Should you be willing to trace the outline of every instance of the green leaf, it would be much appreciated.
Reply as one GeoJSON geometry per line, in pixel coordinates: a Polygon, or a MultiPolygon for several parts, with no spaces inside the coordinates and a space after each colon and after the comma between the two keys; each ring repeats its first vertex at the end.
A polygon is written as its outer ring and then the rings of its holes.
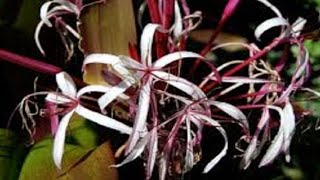
{"type": "Polygon", "coordinates": [[[98,146],[98,135],[90,125],[90,124],[86,119],[75,114],[69,124],[70,132],[70,133],[72,136],[72,140],[74,140],[76,144],[81,146],[85,148],[93,148],[98,146]]]}
{"type": "Polygon", "coordinates": [[[31,150],[23,166],[19,179],[22,180],[31,180],[38,179],[53,180],[58,179],[62,180],[83,179],[93,179],[97,180],[109,178],[110,176],[110,180],[117,179],[117,171],[108,167],[114,163],[113,154],[108,143],[106,143],[95,149],[84,148],[84,147],[77,145],[65,144],[65,150],[62,170],[58,170],[54,165],[52,158],[52,147],[53,141],[50,137],[40,142],[35,145],[31,150]]]}
{"type": "Polygon", "coordinates": [[[46,1],[44,0],[23,0],[22,4],[21,5],[20,10],[17,16],[16,21],[14,25],[15,28],[18,29],[26,34],[30,35],[28,36],[33,36],[34,30],[36,26],[40,20],[39,14],[41,5],[46,1]]]}
{"type": "Polygon", "coordinates": [[[0,129],[0,179],[7,180],[14,180],[18,178],[19,173],[26,150],[26,149],[23,143],[21,143],[20,139],[12,132],[8,130],[4,129],[0,129]]]}

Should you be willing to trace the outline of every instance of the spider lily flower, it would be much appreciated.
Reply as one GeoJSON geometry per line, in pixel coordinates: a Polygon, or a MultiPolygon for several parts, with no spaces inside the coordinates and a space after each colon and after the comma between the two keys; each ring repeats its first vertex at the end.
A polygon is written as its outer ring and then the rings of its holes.
{"type": "Polygon", "coordinates": [[[295,128],[295,117],[292,105],[288,100],[283,109],[279,107],[273,105],[269,105],[264,108],[261,117],[254,135],[251,140],[250,144],[249,144],[245,153],[244,154],[241,164],[241,168],[246,169],[250,165],[251,161],[257,157],[265,141],[264,138],[259,146],[258,138],[262,130],[267,131],[268,123],[270,119],[270,110],[274,110],[278,112],[280,117],[280,125],[278,131],[266,153],[263,157],[258,167],[264,166],[270,164],[282,151],[285,155],[286,161],[290,162],[290,155],[289,150],[291,141],[295,128]]]}
{"type": "Polygon", "coordinates": [[[268,106],[269,110],[270,109],[276,110],[279,113],[280,117],[280,126],[278,132],[273,140],[271,145],[262,159],[259,165],[259,167],[264,166],[272,162],[277,156],[279,154],[283,152],[285,153],[286,161],[290,162],[290,158],[289,149],[291,141],[295,128],[295,116],[293,110],[293,108],[290,102],[287,102],[284,108],[282,109],[278,107],[272,106],[268,106]]]}
{"type": "Polygon", "coordinates": [[[82,88],[81,90],[77,92],[76,87],[71,77],[65,72],[61,72],[56,75],[56,81],[61,92],[62,93],[49,93],[46,98],[47,101],[54,103],[58,105],[63,105],[68,107],[66,114],[62,118],[60,122],[54,139],[53,156],[54,162],[57,167],[61,170],[61,166],[64,149],[65,138],[68,124],[72,117],[74,113],[76,113],[81,116],[91,121],[108,128],[116,130],[122,133],[128,134],[132,134],[132,128],[114,119],[88,109],[81,105],[79,100],[82,95],[86,93],[93,92],[106,92],[110,89],[103,86],[97,85],[93,85],[82,88]]]}
{"type": "MultiPolygon", "coordinates": [[[[115,56],[108,54],[92,54],[87,56],[83,64],[84,69],[87,64],[94,63],[107,64],[111,66],[123,81],[118,84],[111,87],[109,92],[106,93],[98,99],[98,103],[102,111],[112,101],[134,84],[140,84],[139,95],[139,101],[137,106],[133,129],[132,133],[129,139],[126,152],[128,154],[125,160],[121,163],[115,166],[117,167],[125,164],[140,156],[145,150],[148,144],[148,148],[147,177],[150,177],[153,169],[158,148],[158,131],[162,131],[158,128],[164,125],[159,123],[157,118],[152,118],[153,122],[160,124],[149,131],[147,129],[147,119],[150,109],[150,105],[154,101],[151,99],[153,88],[153,84],[158,81],[165,82],[190,96],[191,100],[183,100],[187,104],[191,104],[195,101],[203,101],[204,107],[215,106],[223,111],[230,116],[239,121],[239,123],[249,132],[249,126],[245,115],[235,107],[229,104],[206,99],[206,95],[193,83],[181,77],[166,72],[163,68],[172,63],[185,58],[203,59],[204,58],[195,53],[183,51],[175,52],[164,56],[152,62],[151,55],[153,35],[161,26],[154,24],[148,24],[143,31],[141,39],[141,63],[135,60],[125,56],[115,56]]],[[[212,122],[210,115],[206,108],[198,106],[194,109],[200,109],[201,113],[198,118],[195,114],[196,112],[189,116],[180,115],[179,119],[179,123],[172,129],[170,137],[176,137],[176,133],[180,128],[181,124],[186,124],[187,128],[187,149],[193,149],[189,146],[192,144],[191,139],[195,139],[192,134],[188,124],[193,123],[197,126],[199,130],[198,135],[201,134],[202,125],[204,121],[210,121],[205,124],[221,127],[217,122],[212,122]]],[[[160,173],[163,178],[167,169],[168,157],[170,153],[172,145],[167,144],[162,152],[162,156],[160,173]]],[[[225,154],[227,149],[227,145],[225,145],[221,153],[209,163],[204,172],[208,172],[225,154]]],[[[191,152],[186,152],[186,160],[185,169],[190,169],[194,164],[192,158],[191,152]]],[[[220,129],[221,132],[227,143],[226,135],[223,129],[220,129]]],[[[173,143],[174,138],[166,141],[173,143]]],[[[164,32],[161,28],[160,31],[164,32]]]]}
{"type": "MultiPolygon", "coordinates": [[[[165,93],[167,95],[185,104],[185,108],[176,113],[173,117],[168,119],[159,125],[151,129],[144,137],[140,139],[123,162],[114,167],[118,167],[130,162],[140,156],[145,151],[147,151],[148,157],[146,168],[146,175],[148,180],[151,176],[157,154],[161,154],[159,169],[160,179],[165,179],[168,166],[173,148],[173,144],[177,141],[178,132],[182,130],[186,132],[186,138],[185,152],[181,152],[181,154],[185,154],[183,172],[187,172],[193,167],[196,162],[194,160],[194,146],[196,146],[201,139],[201,133],[204,124],[212,126],[218,129],[218,130],[222,135],[225,141],[224,147],[218,155],[210,161],[204,170],[204,174],[212,169],[226,153],[228,145],[227,144],[227,138],[226,133],[219,123],[210,117],[210,113],[206,110],[205,106],[214,106],[221,110],[236,120],[248,131],[249,127],[247,119],[243,113],[238,108],[227,103],[203,99],[198,102],[176,95],[165,93]],[[162,150],[158,150],[158,138],[157,136],[167,124],[175,119],[175,123],[165,141],[165,145],[162,150]],[[197,128],[196,133],[193,132],[194,128],[191,129],[191,123],[197,128]],[[182,128],[184,124],[186,129],[182,128]],[[149,144],[148,148],[145,147],[149,144]]],[[[189,91],[185,90],[186,94],[189,91]]],[[[198,91],[202,91],[199,88],[198,91]]]]}
{"type": "MultiPolygon", "coordinates": [[[[76,5],[71,2],[67,0],[53,0],[51,1],[45,2],[41,7],[40,12],[40,16],[41,20],[38,24],[35,31],[34,36],[35,41],[38,48],[40,52],[44,55],[45,55],[45,53],[42,47],[39,39],[39,35],[43,25],[50,27],[54,26],[51,24],[50,19],[54,17],[56,18],[62,15],[69,14],[75,14],[78,18],[80,15],[80,10],[76,5]],[[56,4],[58,4],[57,5],[50,9],[51,6],[56,4]]],[[[65,29],[75,36],[76,38],[80,39],[80,35],[70,26],[63,22],[63,20],[59,19],[59,20],[65,29]]]]}
{"type": "Polygon", "coordinates": [[[118,70],[115,70],[120,74],[126,73],[124,80],[117,85],[113,86],[108,93],[99,98],[98,102],[101,109],[102,110],[120,94],[125,92],[131,86],[134,81],[130,81],[129,79],[141,79],[140,85],[141,84],[139,97],[139,101],[133,128],[133,132],[130,137],[127,149],[127,152],[132,151],[139,138],[139,132],[145,132],[145,124],[149,110],[150,98],[150,93],[154,80],[161,80],[185,92],[191,96],[196,100],[202,98],[206,98],[205,94],[200,90],[196,92],[196,85],[183,78],[168,73],[162,70],[162,68],[176,61],[186,58],[191,58],[204,59],[203,57],[195,53],[186,51],[176,52],[166,55],[153,62],[151,53],[152,49],[153,36],[157,30],[161,32],[167,32],[161,28],[160,25],[154,24],[148,24],[143,31],[140,44],[141,54],[141,63],[128,57],[122,56],[118,58],[108,54],[94,54],[87,56],[84,62],[84,66],[90,63],[112,64],[112,66],[118,65],[118,70]],[[128,73],[128,70],[136,70],[137,72],[133,74],[128,73]]]}

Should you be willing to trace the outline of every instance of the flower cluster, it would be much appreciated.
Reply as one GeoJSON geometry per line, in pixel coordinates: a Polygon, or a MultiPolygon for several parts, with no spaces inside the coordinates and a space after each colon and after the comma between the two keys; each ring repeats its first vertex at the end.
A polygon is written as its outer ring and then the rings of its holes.
{"type": "MultiPolygon", "coordinates": [[[[261,49],[253,43],[231,43],[216,45],[212,43],[239,4],[240,0],[229,0],[225,8],[221,19],[207,46],[200,54],[186,50],[186,45],[189,33],[197,27],[201,20],[201,13],[197,12],[191,13],[185,0],[161,0],[157,1],[147,1],[152,22],[147,24],[143,29],[139,48],[140,54],[134,57],[109,54],[88,54],[83,61],[83,72],[89,64],[99,64],[108,65],[111,76],[107,77],[101,72],[109,86],[94,84],[89,85],[77,90],[75,84],[70,76],[64,72],[56,73],[56,81],[61,93],[48,92],[46,101],[63,108],[63,115],[55,135],[53,154],[55,164],[61,168],[66,130],[70,119],[74,113],[103,126],[129,135],[124,151],[126,158],[119,164],[114,166],[119,167],[141,156],[145,156],[146,168],[146,178],[150,179],[155,166],[159,168],[160,179],[165,179],[167,174],[184,173],[188,171],[198,162],[201,149],[200,144],[203,135],[202,131],[204,127],[211,127],[217,129],[225,143],[220,153],[207,164],[203,172],[207,173],[226,155],[228,148],[228,142],[227,133],[221,124],[226,120],[237,123],[242,129],[243,137],[248,143],[241,162],[241,168],[247,168],[267,144],[269,139],[273,139],[265,154],[260,162],[260,167],[271,163],[279,154],[284,153],[287,161],[290,161],[290,143],[296,126],[295,112],[290,99],[291,94],[302,87],[309,75],[309,59],[307,50],[303,45],[303,37],[300,33],[307,21],[301,18],[291,25],[276,7],[266,0],[257,0],[275,13],[276,16],[261,23],[256,29],[254,34],[258,40],[270,28],[281,27],[281,33],[267,46],[261,49]],[[281,76],[283,69],[288,62],[280,59],[276,64],[271,64],[264,56],[274,48],[283,44],[298,47],[299,53],[295,63],[295,70],[289,83],[284,81],[281,76]],[[219,48],[236,45],[243,46],[249,53],[248,59],[242,60],[231,60],[217,66],[204,57],[209,51],[213,52],[219,48]],[[131,127],[112,117],[108,117],[106,113],[113,103],[127,101],[129,120],[133,122],[131,127]],[[100,112],[93,111],[85,107],[81,102],[80,98],[93,92],[103,93],[97,100],[100,112]],[[197,74],[199,63],[207,66],[210,71],[197,86],[187,74],[197,74]],[[172,172],[173,162],[178,154],[181,168],[179,172],[172,172]],[[257,114],[262,117],[258,120],[249,118],[247,111],[255,108],[257,114]],[[194,66],[189,69],[182,65],[186,61],[194,61],[194,66]],[[240,93],[235,96],[225,97],[241,88],[240,93]],[[271,138],[273,128],[277,128],[277,134],[271,138]],[[157,39],[165,37],[165,43],[157,39]],[[240,70],[247,70],[247,73],[239,73],[240,70]],[[216,88],[218,85],[224,88],[216,88]],[[274,125],[277,120],[278,124],[274,125]],[[255,129],[254,133],[250,132],[255,129]]],[[[79,34],[62,20],[62,16],[69,13],[79,16],[84,6],[81,1],[53,0],[45,3],[41,9],[41,19],[34,37],[40,50],[44,54],[38,37],[42,25],[52,26],[52,20],[59,24],[66,31],[80,39],[79,34]]],[[[67,51],[72,52],[72,45],[66,43],[67,51]]],[[[64,41],[68,42],[67,36],[63,36],[64,41]]]]}

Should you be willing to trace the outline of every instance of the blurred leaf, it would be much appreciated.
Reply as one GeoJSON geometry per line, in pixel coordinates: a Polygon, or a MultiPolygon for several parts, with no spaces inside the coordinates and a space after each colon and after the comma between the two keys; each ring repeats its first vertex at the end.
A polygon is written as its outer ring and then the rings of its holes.
{"type": "Polygon", "coordinates": [[[41,142],[37,143],[31,150],[23,166],[20,176],[19,180],[28,180],[41,179],[52,180],[59,179],[63,180],[84,179],[94,179],[96,180],[109,178],[110,180],[117,179],[117,171],[108,167],[114,163],[113,154],[108,143],[102,145],[94,150],[76,145],[66,144],[65,146],[65,150],[62,170],[58,170],[54,165],[52,158],[52,144],[53,142],[51,138],[47,138],[41,142]]]}
{"type": "Polygon", "coordinates": [[[72,134],[72,139],[75,140],[77,144],[85,148],[93,148],[98,146],[98,136],[94,129],[90,127],[90,125],[86,119],[75,114],[69,124],[70,134],[72,134]]]}
{"type": "Polygon", "coordinates": [[[303,180],[303,171],[302,173],[301,169],[296,168],[292,168],[285,166],[282,167],[282,168],[284,175],[292,180],[303,180]]]}
{"type": "MultiPolygon", "coordinates": [[[[244,37],[237,35],[229,33],[223,32],[221,32],[217,37],[214,43],[218,45],[220,45],[226,43],[248,43],[248,40],[244,37]]],[[[214,31],[211,29],[203,29],[199,30],[191,31],[189,37],[190,35],[190,38],[198,42],[200,42],[206,44],[207,44],[211,37],[214,31]]],[[[239,45],[233,45],[231,46],[226,46],[222,48],[224,50],[231,53],[234,52],[242,50],[246,50],[245,49],[243,46],[239,45]]]]}
{"type": "Polygon", "coordinates": [[[44,179],[50,180],[50,178],[55,179],[96,179],[98,180],[107,177],[113,177],[109,179],[117,179],[117,171],[114,169],[110,169],[109,166],[115,163],[112,151],[109,144],[105,143],[98,148],[98,135],[86,120],[75,114],[70,122],[68,132],[69,136],[66,137],[65,153],[64,153],[62,170],[59,170],[55,167],[52,156],[53,141],[52,138],[47,138],[35,145],[31,150],[23,166],[19,180],[44,179]]]}
{"type": "MultiPolygon", "coordinates": [[[[109,53],[117,55],[128,55],[128,47],[129,43],[136,43],[136,32],[134,16],[132,2],[131,0],[109,0],[102,4],[94,5],[87,8],[82,11],[81,20],[81,24],[80,28],[82,37],[81,46],[83,50],[84,54],[97,53],[109,53]]],[[[101,75],[104,68],[108,68],[106,66],[100,65],[91,64],[86,67],[84,75],[84,82],[91,84],[107,84],[101,75]]]]}
{"type": "Polygon", "coordinates": [[[106,180],[114,180],[118,179],[117,169],[109,167],[111,165],[115,163],[115,162],[112,151],[111,151],[109,143],[104,143],[93,151],[86,159],[78,164],[72,168],[65,174],[60,179],[66,180],[71,179],[79,179],[106,180]]]}
{"type": "Polygon", "coordinates": [[[19,173],[20,169],[26,150],[24,144],[20,142],[18,137],[12,132],[8,130],[4,129],[0,129],[0,179],[3,180],[14,180],[18,178],[19,173]]]}
{"type": "Polygon", "coordinates": [[[36,26],[40,20],[39,14],[41,5],[46,1],[44,0],[23,0],[22,4],[21,5],[20,10],[16,19],[16,21],[14,25],[14,28],[18,29],[26,34],[30,35],[28,36],[33,36],[34,31],[36,27],[36,26]]]}

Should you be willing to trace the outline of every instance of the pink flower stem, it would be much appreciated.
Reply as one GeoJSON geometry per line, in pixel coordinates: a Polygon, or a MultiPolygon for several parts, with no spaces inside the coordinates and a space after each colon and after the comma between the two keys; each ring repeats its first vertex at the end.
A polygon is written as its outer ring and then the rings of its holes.
{"type": "MultiPolygon", "coordinates": [[[[247,59],[242,63],[238,65],[231,69],[221,76],[222,77],[230,76],[241,70],[243,68],[247,66],[251,63],[257,59],[258,59],[265,55],[280,44],[285,42],[287,40],[285,39],[275,39],[275,40],[263,49],[253,56],[247,59]]],[[[209,84],[203,88],[203,90],[206,94],[208,92],[218,84],[218,82],[214,81],[210,84],[209,84]]]]}
{"type": "MultiPolygon", "coordinates": [[[[200,55],[204,56],[210,51],[215,40],[218,36],[219,34],[222,30],[226,23],[239,5],[240,0],[229,0],[223,12],[223,14],[217,26],[209,40],[205,47],[200,53],[200,55]]],[[[192,68],[190,72],[190,74],[191,76],[198,67],[201,61],[199,60],[201,59],[197,59],[192,68]]]]}
{"type": "Polygon", "coordinates": [[[34,59],[16,54],[2,49],[0,49],[0,60],[2,60],[21,66],[29,69],[34,71],[46,74],[54,75],[62,71],[63,70],[59,67],[43,62],[39,60],[34,59]]]}
{"type": "Polygon", "coordinates": [[[250,105],[240,105],[236,107],[243,110],[246,109],[258,109],[266,107],[266,105],[264,104],[258,104],[252,105],[248,104],[250,105]]]}

